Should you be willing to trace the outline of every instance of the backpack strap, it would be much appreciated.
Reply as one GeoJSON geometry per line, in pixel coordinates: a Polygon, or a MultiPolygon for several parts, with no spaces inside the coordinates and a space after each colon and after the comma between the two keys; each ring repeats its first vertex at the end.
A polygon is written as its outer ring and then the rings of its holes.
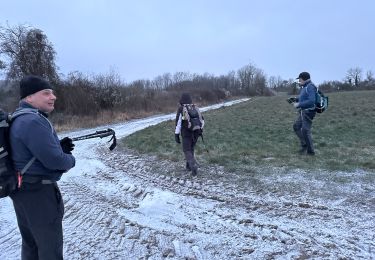
{"type": "Polygon", "coordinates": [[[38,109],[32,108],[18,108],[12,115],[11,113],[10,120],[13,120],[19,116],[20,116],[24,114],[35,114],[39,115],[39,116],[47,121],[50,126],[53,134],[53,127],[50,121],[44,116],[40,113],[38,109]]]}
{"type": "Polygon", "coordinates": [[[311,85],[316,89],[314,90],[318,91],[318,87],[316,86],[314,86],[316,85],[311,82],[307,84],[305,88],[304,86],[306,93],[307,94],[308,94],[307,89],[309,85],[311,85]]]}
{"type": "Polygon", "coordinates": [[[8,127],[9,125],[7,121],[6,120],[2,120],[1,122],[0,120],[0,127],[8,127]]]}
{"type": "Polygon", "coordinates": [[[188,124],[188,128],[192,127],[191,126],[191,122],[189,112],[188,113],[189,106],[197,111],[199,120],[201,123],[203,128],[204,123],[202,115],[198,107],[194,104],[183,104],[182,116],[182,120],[187,120],[188,124]]]}
{"type": "Polygon", "coordinates": [[[30,160],[24,167],[21,171],[20,174],[22,175],[26,174],[25,173],[31,166],[36,159],[36,157],[32,157],[30,160]]]}
{"type": "Polygon", "coordinates": [[[182,116],[182,120],[186,120],[188,123],[188,128],[192,127],[191,126],[190,117],[188,110],[188,106],[191,106],[191,104],[183,104],[182,116]]]}
{"type": "MultiPolygon", "coordinates": [[[[202,130],[204,126],[204,121],[201,113],[198,107],[195,106],[196,109],[198,113],[199,119],[201,123],[202,127],[201,126],[202,130]]],[[[203,141],[203,138],[202,139],[203,141]]]]}
{"type": "Polygon", "coordinates": [[[21,186],[23,181],[23,176],[26,172],[31,166],[36,159],[36,157],[32,157],[30,160],[24,167],[20,172],[16,172],[17,178],[17,185],[18,189],[22,187],[21,186]]]}
{"type": "Polygon", "coordinates": [[[304,109],[305,110],[315,110],[316,108],[316,104],[317,102],[316,97],[316,93],[318,93],[318,87],[314,84],[311,82],[309,82],[304,88],[306,92],[307,96],[308,94],[307,89],[309,85],[312,85],[315,89],[315,100],[314,105],[313,107],[304,109]]]}
{"type": "MultiPolygon", "coordinates": [[[[53,129],[51,124],[48,119],[41,115],[37,109],[31,108],[18,108],[10,117],[10,121],[12,121],[16,118],[22,115],[27,114],[36,114],[41,116],[41,117],[46,119],[51,127],[53,129]]],[[[34,155],[29,161],[23,168],[20,172],[21,178],[31,166],[34,162],[36,159],[36,157],[34,155]]]]}
{"type": "MultiPolygon", "coordinates": [[[[0,155],[0,159],[2,159],[2,158],[7,156],[8,154],[8,152],[6,151],[1,154],[0,155]]],[[[4,150],[3,148],[0,152],[4,151],[4,150]]]]}

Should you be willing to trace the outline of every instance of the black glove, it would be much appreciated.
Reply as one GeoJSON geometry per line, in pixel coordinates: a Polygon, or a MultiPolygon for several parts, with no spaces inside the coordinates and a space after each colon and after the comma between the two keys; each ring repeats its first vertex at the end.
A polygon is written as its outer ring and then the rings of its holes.
{"type": "Polygon", "coordinates": [[[299,100],[295,97],[291,97],[287,99],[287,102],[291,104],[292,103],[294,103],[298,101],[299,100]]]}
{"type": "Polygon", "coordinates": [[[72,139],[68,137],[64,137],[61,141],[60,139],[60,144],[62,149],[64,153],[69,154],[71,154],[71,151],[73,151],[75,145],[73,143],[72,139]]]}
{"type": "Polygon", "coordinates": [[[181,143],[180,139],[180,135],[179,134],[175,134],[175,139],[176,143],[181,143]]]}

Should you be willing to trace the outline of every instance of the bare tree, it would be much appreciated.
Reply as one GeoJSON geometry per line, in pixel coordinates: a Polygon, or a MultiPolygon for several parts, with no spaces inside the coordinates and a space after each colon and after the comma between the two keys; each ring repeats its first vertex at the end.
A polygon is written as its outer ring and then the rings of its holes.
{"type": "Polygon", "coordinates": [[[178,84],[182,82],[192,80],[192,77],[189,72],[177,72],[173,74],[173,84],[178,84]]]}
{"type": "Polygon", "coordinates": [[[263,71],[257,68],[252,64],[249,64],[239,69],[237,73],[238,75],[241,86],[241,90],[245,93],[243,94],[251,95],[262,94],[264,91],[265,86],[266,88],[266,77],[263,71]]]}
{"type": "Polygon", "coordinates": [[[95,82],[95,98],[102,109],[113,109],[117,105],[123,102],[120,89],[123,85],[119,74],[113,70],[110,70],[109,74],[105,75],[98,75],[94,76],[92,82],[95,82]]]}
{"type": "Polygon", "coordinates": [[[265,93],[267,80],[265,79],[267,78],[265,74],[262,69],[257,69],[254,79],[254,86],[255,90],[258,95],[264,95],[265,93]]]}
{"type": "Polygon", "coordinates": [[[272,89],[276,89],[281,88],[284,86],[284,80],[279,76],[270,76],[268,80],[268,87],[272,89]]]}
{"type": "Polygon", "coordinates": [[[57,68],[55,64],[55,57],[56,53],[52,45],[48,40],[46,35],[41,30],[25,25],[19,25],[14,27],[9,26],[5,27],[0,27],[0,55],[6,57],[6,61],[2,67],[7,70],[7,79],[20,79],[23,75],[32,74],[41,76],[51,81],[55,81],[58,79],[57,68]]]}
{"type": "Polygon", "coordinates": [[[170,73],[165,73],[162,75],[164,83],[163,84],[163,88],[165,89],[169,87],[171,84],[172,86],[172,77],[170,73]]]}
{"type": "Polygon", "coordinates": [[[2,70],[6,68],[6,65],[4,61],[0,60],[0,70],[2,70]]]}
{"type": "Polygon", "coordinates": [[[237,73],[240,81],[241,86],[241,90],[245,92],[247,94],[249,94],[255,90],[251,90],[255,76],[256,71],[256,67],[251,64],[249,64],[239,69],[237,73]]]}
{"type": "Polygon", "coordinates": [[[236,72],[232,70],[233,71],[228,72],[227,77],[229,81],[229,89],[234,93],[232,94],[237,94],[239,92],[240,88],[240,84],[239,80],[236,76],[236,72]]]}
{"type": "Polygon", "coordinates": [[[352,85],[354,84],[355,87],[358,87],[360,82],[361,82],[362,78],[362,69],[358,67],[354,68],[350,68],[347,72],[346,78],[348,82],[352,85]]]}
{"type": "Polygon", "coordinates": [[[158,76],[154,78],[151,82],[152,89],[153,88],[157,90],[162,90],[163,88],[163,78],[162,76],[158,76]]]}
{"type": "Polygon", "coordinates": [[[366,72],[366,80],[370,82],[374,81],[374,73],[370,70],[366,72]]]}
{"type": "Polygon", "coordinates": [[[165,73],[162,75],[160,75],[154,78],[154,79],[151,83],[151,87],[157,90],[164,90],[168,88],[168,87],[172,85],[171,73],[165,73]]]}

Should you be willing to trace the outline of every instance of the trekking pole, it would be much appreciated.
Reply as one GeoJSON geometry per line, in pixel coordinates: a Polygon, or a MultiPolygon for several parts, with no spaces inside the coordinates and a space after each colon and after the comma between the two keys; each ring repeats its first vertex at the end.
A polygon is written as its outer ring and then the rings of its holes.
{"type": "Polygon", "coordinates": [[[204,145],[204,149],[205,149],[208,154],[209,152],[209,151],[205,142],[204,141],[203,134],[202,132],[201,137],[202,141],[204,145]]]}
{"type": "Polygon", "coordinates": [[[94,133],[89,134],[76,137],[72,138],[72,141],[77,141],[89,139],[94,138],[103,138],[108,136],[112,136],[110,140],[107,142],[109,142],[113,141],[110,147],[108,148],[112,151],[115,148],[117,144],[117,140],[115,135],[115,131],[113,129],[107,128],[109,129],[97,131],[94,133]]]}

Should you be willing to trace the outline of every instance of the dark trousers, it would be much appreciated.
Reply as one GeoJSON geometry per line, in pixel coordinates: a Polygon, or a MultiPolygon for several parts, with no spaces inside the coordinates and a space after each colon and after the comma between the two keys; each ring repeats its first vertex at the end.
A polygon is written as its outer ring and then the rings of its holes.
{"type": "Polygon", "coordinates": [[[293,128],[300,141],[301,146],[302,148],[306,148],[308,153],[314,153],[314,149],[313,144],[311,132],[312,125],[312,121],[315,116],[316,112],[312,110],[301,110],[300,112],[299,110],[299,115],[296,120],[293,126],[293,128]]]}
{"type": "Polygon", "coordinates": [[[23,183],[21,189],[11,196],[15,210],[18,224],[22,239],[21,260],[52,260],[63,259],[63,241],[62,220],[64,213],[64,206],[59,188],[56,183],[51,184],[33,183],[23,183]]]}
{"type": "Polygon", "coordinates": [[[186,162],[190,169],[194,169],[197,167],[195,158],[194,153],[194,149],[198,139],[198,136],[195,136],[192,132],[191,134],[182,136],[182,144],[183,150],[185,157],[186,162]]]}

